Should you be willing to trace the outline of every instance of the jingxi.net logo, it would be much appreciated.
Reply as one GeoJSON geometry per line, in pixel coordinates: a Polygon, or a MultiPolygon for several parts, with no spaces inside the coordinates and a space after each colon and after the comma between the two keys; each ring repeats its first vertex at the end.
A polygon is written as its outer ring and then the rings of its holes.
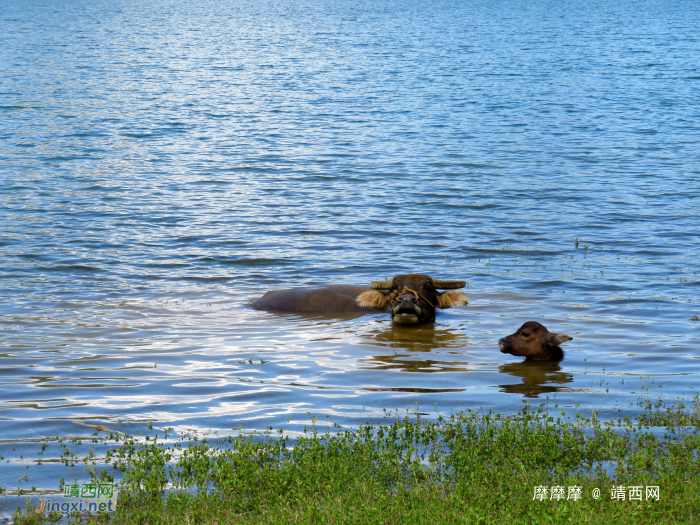
{"type": "Polygon", "coordinates": [[[40,513],[56,512],[66,515],[74,513],[82,513],[113,512],[116,508],[118,492],[113,483],[82,482],[82,484],[74,483],[68,483],[64,485],[63,497],[58,496],[51,499],[43,498],[39,500],[40,504],[35,512],[40,513]]]}

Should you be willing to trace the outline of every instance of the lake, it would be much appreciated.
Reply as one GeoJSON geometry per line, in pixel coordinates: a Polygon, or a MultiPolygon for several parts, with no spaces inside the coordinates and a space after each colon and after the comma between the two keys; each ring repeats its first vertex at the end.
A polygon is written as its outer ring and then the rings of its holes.
{"type": "Polygon", "coordinates": [[[348,427],[381,420],[385,409],[433,414],[481,407],[511,414],[528,402],[602,415],[636,415],[640,396],[684,400],[698,395],[700,364],[698,245],[700,161],[700,6],[694,1],[545,1],[492,0],[419,2],[315,1],[9,1],[0,6],[0,415],[0,487],[57,489],[59,478],[74,475],[55,462],[36,467],[41,437],[90,435],[77,421],[137,434],[148,426],[230,433],[280,427],[293,435],[316,418],[348,427]],[[411,272],[467,281],[468,307],[439,311],[435,325],[393,329],[388,314],[324,316],[264,313],[249,308],[250,302],[268,290],[324,284],[359,284],[411,272]],[[498,351],[497,341],[530,319],[572,336],[562,363],[528,363],[498,351]]]}

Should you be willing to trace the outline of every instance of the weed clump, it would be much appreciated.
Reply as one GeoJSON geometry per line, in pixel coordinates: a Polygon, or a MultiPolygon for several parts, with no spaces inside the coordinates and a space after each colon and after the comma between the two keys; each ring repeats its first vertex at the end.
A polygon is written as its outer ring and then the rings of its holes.
{"type": "Polygon", "coordinates": [[[191,433],[170,444],[171,430],[160,439],[112,435],[119,443],[107,453],[107,460],[121,475],[118,512],[99,518],[114,523],[472,523],[532,522],[641,523],[690,523],[700,521],[700,459],[700,409],[697,397],[692,406],[640,400],[641,415],[634,421],[626,417],[604,422],[594,414],[567,416],[565,412],[526,406],[515,415],[468,411],[432,418],[395,414],[384,424],[318,432],[315,419],[304,436],[293,439],[281,430],[214,440],[191,433]],[[657,487],[658,493],[649,498],[646,487],[657,487]]]}

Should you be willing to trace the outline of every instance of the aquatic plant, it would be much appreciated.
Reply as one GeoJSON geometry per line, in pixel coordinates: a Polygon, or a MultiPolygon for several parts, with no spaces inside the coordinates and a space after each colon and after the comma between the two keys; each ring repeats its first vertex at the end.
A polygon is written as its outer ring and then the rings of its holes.
{"type": "MultiPolygon", "coordinates": [[[[296,440],[281,430],[219,438],[188,433],[173,443],[171,429],[159,438],[111,435],[118,445],[109,450],[106,461],[122,474],[118,511],[113,515],[73,516],[74,520],[117,523],[401,523],[541,523],[571,521],[579,523],[688,523],[700,521],[700,408],[697,396],[691,406],[644,399],[638,400],[640,415],[633,421],[621,411],[618,419],[603,421],[594,413],[569,416],[559,407],[525,405],[514,415],[469,410],[428,419],[419,414],[388,414],[386,423],[350,429],[328,424],[322,434],[316,417],[296,440]]],[[[15,515],[15,523],[43,523],[44,517],[31,513],[15,515]]],[[[104,470],[99,476],[112,479],[104,470]]]]}

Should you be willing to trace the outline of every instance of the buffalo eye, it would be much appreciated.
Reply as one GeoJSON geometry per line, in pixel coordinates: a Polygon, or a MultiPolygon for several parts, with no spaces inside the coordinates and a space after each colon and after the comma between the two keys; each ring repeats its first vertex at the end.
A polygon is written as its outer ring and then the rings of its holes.
{"type": "Polygon", "coordinates": [[[526,332],[522,332],[521,335],[521,336],[525,337],[529,337],[530,334],[526,332]]]}

